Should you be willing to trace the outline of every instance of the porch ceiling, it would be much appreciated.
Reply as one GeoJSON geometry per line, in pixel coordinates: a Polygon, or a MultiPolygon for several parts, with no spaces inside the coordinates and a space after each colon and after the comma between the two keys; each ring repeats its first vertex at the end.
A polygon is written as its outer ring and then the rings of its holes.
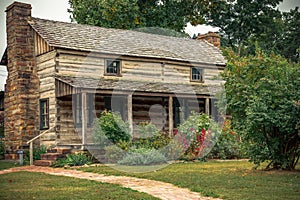
{"type": "Polygon", "coordinates": [[[94,91],[95,93],[103,91],[122,92],[129,93],[136,92],[147,93],[152,94],[150,93],[185,95],[195,95],[214,96],[221,89],[221,85],[216,85],[194,84],[182,84],[162,82],[155,82],[135,81],[116,79],[108,79],[102,77],[98,79],[94,78],[80,77],[58,76],[56,77],[57,91],[57,96],[63,96],[83,92],[83,91],[90,92],[94,91]]]}

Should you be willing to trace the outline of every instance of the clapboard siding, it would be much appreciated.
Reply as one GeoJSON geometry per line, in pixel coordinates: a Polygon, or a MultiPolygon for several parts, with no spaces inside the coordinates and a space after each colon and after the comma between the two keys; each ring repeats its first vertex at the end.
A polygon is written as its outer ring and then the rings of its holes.
{"type": "Polygon", "coordinates": [[[34,39],[35,53],[36,55],[40,55],[48,52],[54,50],[54,48],[48,45],[48,43],[36,32],[34,32],[34,39]]]}

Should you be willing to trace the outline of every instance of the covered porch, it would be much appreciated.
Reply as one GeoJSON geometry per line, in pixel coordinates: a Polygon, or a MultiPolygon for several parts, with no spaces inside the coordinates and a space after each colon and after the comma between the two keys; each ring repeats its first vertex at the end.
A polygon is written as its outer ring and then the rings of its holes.
{"type": "MultiPolygon", "coordinates": [[[[64,77],[56,79],[57,116],[56,130],[57,132],[57,144],[63,146],[77,146],[84,147],[93,144],[92,136],[93,122],[100,117],[102,112],[106,110],[117,112],[122,116],[123,120],[129,123],[131,132],[134,133],[139,122],[150,122],[156,126],[160,131],[173,136],[174,129],[187,118],[192,111],[205,113],[215,115],[215,111],[213,101],[209,93],[198,94],[197,92],[191,93],[180,92],[180,87],[183,91],[185,89],[177,85],[178,89],[169,86],[165,84],[157,83],[137,85],[141,83],[126,83],[126,87],[121,82],[122,89],[119,82],[109,80],[101,81],[97,80],[96,86],[92,86],[86,78],[84,84],[80,81],[64,77]]],[[[207,87],[200,87],[204,91],[209,92],[207,87]]]]}

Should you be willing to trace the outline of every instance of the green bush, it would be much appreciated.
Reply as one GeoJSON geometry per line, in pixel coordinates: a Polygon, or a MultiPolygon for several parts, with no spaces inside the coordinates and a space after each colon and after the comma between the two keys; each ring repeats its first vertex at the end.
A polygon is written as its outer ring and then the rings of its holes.
{"type": "Polygon", "coordinates": [[[129,124],[123,121],[121,115],[117,113],[114,113],[109,111],[105,111],[101,113],[101,117],[98,119],[96,124],[94,128],[94,131],[93,136],[96,143],[101,145],[106,146],[112,143],[116,144],[122,141],[129,141],[131,140],[131,136],[129,126],[129,124]]]}
{"type": "Polygon", "coordinates": [[[77,153],[79,154],[71,154],[67,155],[67,157],[63,159],[58,159],[53,166],[56,167],[73,166],[81,166],[87,164],[91,164],[92,162],[92,158],[82,153],[77,153]]]}
{"type": "Polygon", "coordinates": [[[105,148],[105,157],[108,163],[116,163],[123,158],[123,157],[126,153],[126,151],[125,151],[116,145],[111,145],[106,147],[105,148]]]}
{"type": "Polygon", "coordinates": [[[164,148],[170,141],[171,140],[169,136],[163,133],[160,133],[159,131],[154,124],[147,122],[143,122],[139,124],[137,132],[138,133],[137,137],[133,138],[133,141],[131,145],[132,146],[136,148],[159,149],[164,148]]]}
{"type": "Polygon", "coordinates": [[[223,124],[222,129],[222,131],[215,145],[212,150],[209,154],[208,156],[209,158],[226,159],[235,159],[244,158],[246,154],[243,149],[243,143],[242,143],[240,138],[233,130],[231,126],[231,121],[228,119],[226,119],[223,124]]]}
{"type": "Polygon", "coordinates": [[[138,149],[132,149],[123,159],[118,162],[118,164],[125,165],[131,165],[129,166],[136,165],[150,165],[166,163],[167,161],[167,160],[163,154],[159,151],[155,149],[150,149],[140,148],[138,149]]]}

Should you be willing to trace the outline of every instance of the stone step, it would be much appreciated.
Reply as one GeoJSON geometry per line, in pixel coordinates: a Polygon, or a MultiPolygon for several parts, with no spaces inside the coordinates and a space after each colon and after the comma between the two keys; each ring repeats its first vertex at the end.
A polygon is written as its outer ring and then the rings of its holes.
{"type": "Polygon", "coordinates": [[[35,160],[33,164],[36,166],[40,166],[47,167],[51,166],[55,161],[51,160],[35,160]]]}
{"type": "Polygon", "coordinates": [[[71,153],[71,149],[63,148],[49,148],[51,149],[47,149],[47,153],[53,153],[66,154],[70,154],[71,153]]]}
{"type": "Polygon", "coordinates": [[[45,153],[47,154],[42,154],[41,156],[41,160],[50,160],[55,161],[60,158],[65,158],[66,156],[65,154],[57,153],[45,153]]]}

